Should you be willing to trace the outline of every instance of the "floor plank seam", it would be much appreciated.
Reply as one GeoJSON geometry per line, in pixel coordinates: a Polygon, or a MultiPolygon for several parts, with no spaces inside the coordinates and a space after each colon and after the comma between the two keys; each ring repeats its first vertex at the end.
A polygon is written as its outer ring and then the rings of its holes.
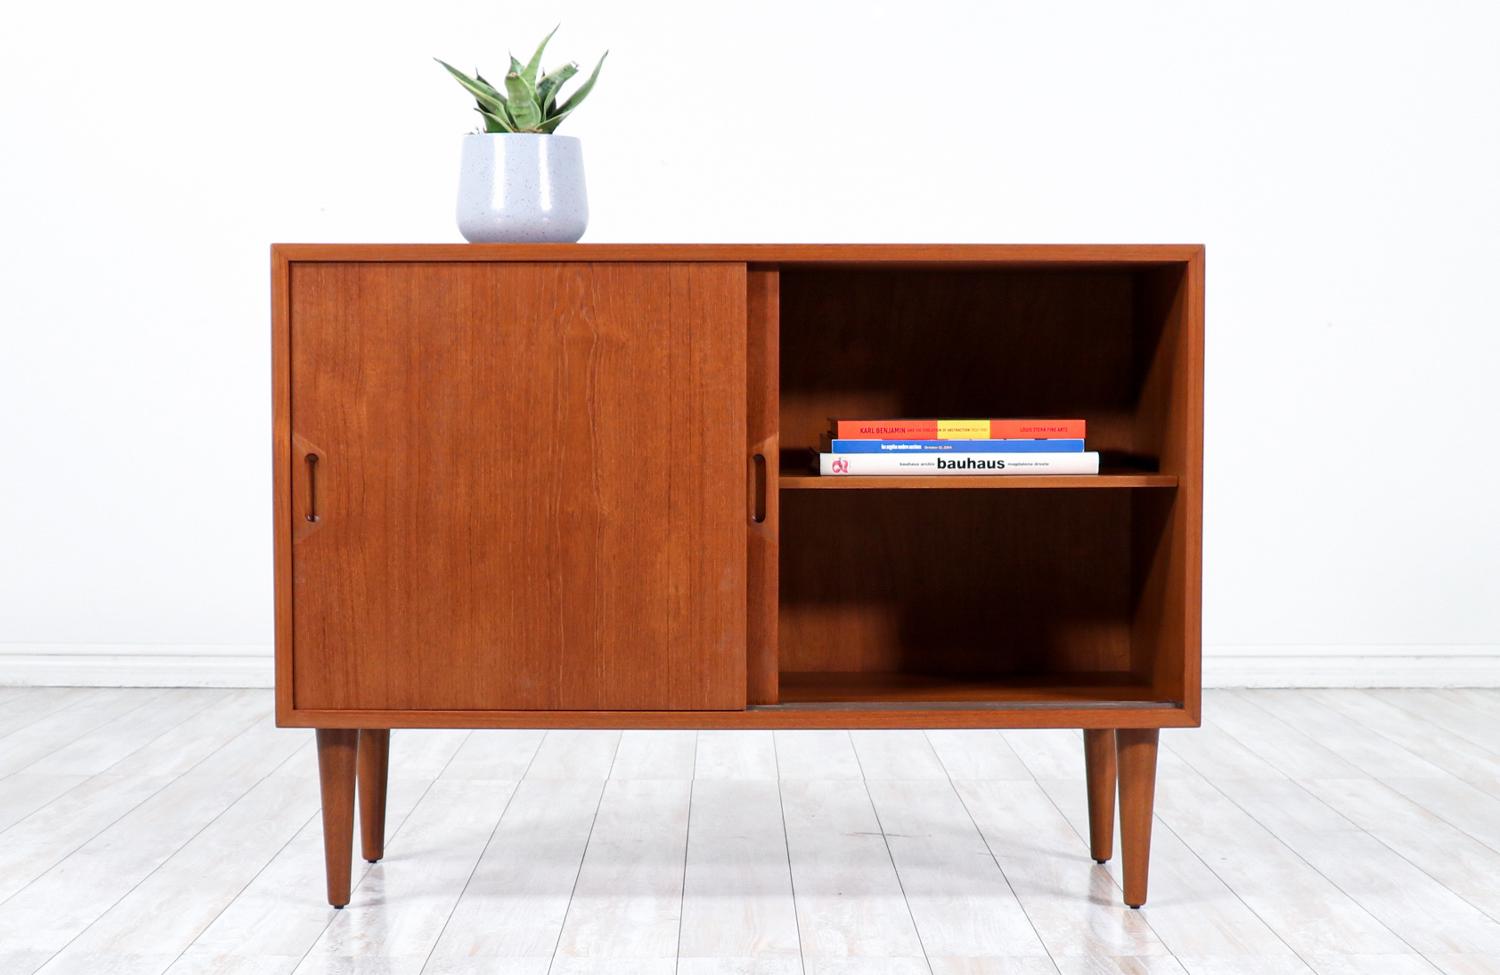
{"type": "MultiPolygon", "coordinates": [[[[523,781],[533,765],[546,735],[536,743],[525,767],[517,778],[495,823],[449,912],[432,943],[418,973],[425,973],[436,949],[441,942],[455,913],[472,883],[473,879],[495,839],[507,813],[511,807],[523,781]]],[[[454,753],[455,758],[475,732],[471,731],[454,753]]],[[[434,784],[441,777],[441,773],[434,778],[434,784]]],[[[452,758],[444,770],[451,766],[452,758]]]]}
{"type": "MultiPolygon", "coordinates": [[[[1163,819],[1157,816],[1155,825],[1171,833],[1194,858],[1253,916],[1259,921],[1262,926],[1311,972],[1317,971],[1308,959],[1299,951],[1263,916],[1250,904],[1246,901],[1240,892],[1214,869],[1212,865],[1176,830],[1163,819]]],[[[1172,951],[1174,959],[1178,955],[1172,951]]],[[[1170,951],[1172,946],[1167,945],[1170,951]]]]}
{"type": "MultiPolygon", "coordinates": [[[[1340,713],[1346,721],[1353,723],[1387,743],[1389,747],[1400,751],[1413,758],[1433,766],[1455,781],[1466,784],[1500,801],[1500,796],[1487,790],[1480,788],[1448,767],[1432,762],[1379,727],[1339,709],[1340,713]]],[[[1468,740],[1441,727],[1423,729],[1433,731],[1457,743],[1469,747],[1478,747],[1468,740]]],[[[1398,708],[1381,701],[1377,698],[1370,698],[1375,702],[1399,711],[1411,720],[1424,721],[1423,717],[1404,708],[1398,708]]],[[[1439,810],[1430,810],[1440,818],[1443,818],[1439,810]]],[[[1463,829],[1460,825],[1449,822],[1457,829],[1463,829]]],[[[1490,843],[1485,843],[1498,853],[1500,849],[1495,849],[1490,843]]],[[[1482,839],[1475,837],[1476,841],[1484,843],[1482,839]]]]}
{"type": "Polygon", "coordinates": [[[799,968],[803,975],[806,975],[806,962],[800,915],[797,906],[795,878],[790,851],[790,838],[786,820],[785,807],[782,789],[782,779],[779,755],[778,732],[770,731],[773,750],[773,761],[775,766],[778,800],[781,816],[783,842],[787,857],[787,866],[789,886],[792,902],[792,915],[797,936],[799,968]]]}
{"type": "Polygon", "coordinates": [[[1334,879],[1330,877],[1257,817],[1179,753],[1173,753],[1199,776],[1207,786],[1216,792],[1255,823],[1295,858],[1336,890],[1367,917],[1407,947],[1408,951],[1425,961],[1436,971],[1443,970],[1423,952],[1415,948],[1406,937],[1394,929],[1384,920],[1378,916],[1334,879]]]}
{"type": "MultiPolygon", "coordinates": [[[[958,789],[951,771],[933,746],[929,734],[924,730],[923,736],[944,772],[950,787],[994,864],[1011,895],[1015,900],[1038,942],[1046,953],[1055,973],[1060,974],[1060,968],[1037,927],[1034,918],[1017,892],[1012,882],[969,806],[958,789]]],[[[996,734],[997,743],[1009,751],[1011,746],[996,734]]],[[[1025,763],[1016,755],[1017,761],[1025,768],[1025,763]]]]}
{"type": "MultiPolygon", "coordinates": [[[[1357,831],[1371,840],[1473,909],[1495,923],[1500,924],[1500,918],[1480,904],[1475,903],[1462,893],[1453,889],[1417,862],[1381,837],[1360,825],[1307,787],[1303,779],[1290,774],[1285,770],[1272,765],[1272,768],[1279,772],[1312,800],[1328,810],[1348,824],[1352,830],[1357,831]]],[[[1399,798],[1405,800],[1404,796],[1392,789],[1379,779],[1363,769],[1359,769],[1369,781],[1379,788],[1387,790],[1399,798]]],[[[1434,816],[1456,830],[1490,849],[1489,845],[1467,833],[1434,812],[1434,816]]],[[[1219,730],[1248,749],[1249,745],[1241,738],[1228,729],[1220,728],[1219,730]]],[[[1291,728],[1294,733],[1301,734],[1297,729],[1291,728]]],[[[1301,735],[1311,741],[1307,735],[1301,735]]],[[[1499,856],[1500,851],[1495,851],[1499,856]]]]}
{"type": "MultiPolygon", "coordinates": [[[[1441,807],[1412,799],[1403,793],[1396,793],[1412,802],[1446,824],[1492,852],[1500,856],[1500,845],[1474,833],[1465,825],[1450,818],[1441,807]]],[[[1434,766],[1455,782],[1469,787],[1500,804],[1500,797],[1486,789],[1481,788],[1449,768],[1439,765],[1434,766]]],[[[1426,760],[1394,740],[1375,732],[1381,738],[1420,760],[1426,760]]],[[[1455,738],[1454,740],[1468,743],[1465,739],[1455,738]]]]}
{"type": "MultiPolygon", "coordinates": [[[[63,714],[72,709],[86,703],[90,700],[104,695],[111,688],[79,688],[77,689],[65,689],[76,691],[67,702],[61,707],[46,713],[47,717],[63,714]]],[[[27,728],[31,722],[23,722],[7,731],[0,731],[0,745],[4,745],[7,739],[27,728]]]]}
{"type": "Polygon", "coordinates": [[[146,707],[167,694],[166,690],[162,689],[139,704],[129,707],[118,713],[111,712],[106,709],[97,723],[85,725],[79,733],[57,745],[49,751],[24,765],[0,775],[0,782],[12,775],[19,774],[34,766],[40,762],[111,723],[129,716],[146,707]]]}
{"type": "Polygon", "coordinates": [[[679,904],[677,943],[674,959],[674,975],[680,971],[681,951],[683,926],[685,918],[687,870],[691,845],[691,833],[693,801],[696,782],[696,769],[699,746],[701,739],[701,731],[695,731],[688,797],[688,806],[685,827],[682,882],[679,904]]]}
{"type": "MultiPolygon", "coordinates": [[[[70,857],[146,803],[190,773],[244,735],[252,731],[259,717],[236,732],[221,745],[186,769],[162,783],[160,787],[150,793],[82,840],[75,846],[63,854],[24,885],[0,901],[1,907],[20,894],[39,879],[65,862],[70,857]]],[[[86,783],[79,783],[65,793],[40,807],[39,812],[86,783]]],[[[0,836],[6,831],[0,829],[0,836]]]]}
{"type": "Polygon", "coordinates": [[[1500,758],[1500,749],[1496,749],[1492,743],[1473,739],[1467,734],[1454,729],[1451,724],[1435,719],[1429,714],[1420,713],[1401,703],[1402,698],[1398,696],[1396,701],[1387,700],[1385,695],[1373,693],[1374,689],[1358,689],[1360,694],[1387,707],[1402,711],[1414,718],[1423,722],[1436,723],[1441,730],[1450,737],[1464,742],[1473,747],[1485,752],[1495,758],[1500,758]]]}
{"type": "Polygon", "coordinates": [[[295,749],[263,775],[258,778],[232,799],[218,812],[181,842],[157,864],[148,871],[83,927],[44,963],[43,967],[65,951],[127,897],[153,876],[185,847],[215,823],[249,793],[294,759],[302,749],[295,749]]]}
{"type": "Polygon", "coordinates": [[[186,944],[173,960],[162,970],[164,974],[178,964],[197,942],[238,900],[287,849],[310,824],[320,817],[321,810],[316,810],[296,829],[291,832],[287,839],[255,872],[224,904],[193,938],[186,944]]]}
{"type": "MultiPolygon", "coordinates": [[[[1475,782],[1445,765],[1429,761],[1415,751],[1366,722],[1358,721],[1362,726],[1400,750],[1438,769],[1455,782],[1462,784],[1500,804],[1500,792],[1475,782]]],[[[1474,833],[1465,825],[1450,818],[1440,807],[1415,799],[1398,791],[1397,793],[1485,848],[1500,856],[1500,845],[1474,833]]],[[[1439,725],[1435,730],[1454,743],[1480,751],[1488,758],[1500,761],[1500,756],[1470,740],[1439,725]]],[[[1411,721],[1426,722],[1427,718],[1421,714],[1371,695],[1366,695],[1375,703],[1400,712],[1411,721]]]]}
{"type": "Polygon", "coordinates": [[[922,950],[924,960],[931,975],[933,969],[925,940],[905,892],[905,887],[878,810],[865,773],[863,763],[851,733],[846,731],[855,760],[860,772],[860,780],[863,787],[889,860],[899,890],[919,946],[922,950]]]}
{"type": "Polygon", "coordinates": [[[617,735],[616,742],[609,767],[606,771],[600,784],[599,796],[579,860],[568,901],[558,928],[557,936],[547,970],[549,975],[555,965],[563,934],[566,930],[567,918],[571,912],[579,880],[581,876],[600,811],[623,740],[623,732],[617,735]]]}
{"type": "MultiPolygon", "coordinates": [[[[125,762],[164,737],[177,731],[181,726],[209,709],[215,702],[211,700],[203,707],[184,717],[182,721],[168,729],[146,741],[105,768],[89,775],[63,792],[49,799],[8,825],[0,829],[0,839],[3,839],[5,832],[49,806],[66,798],[76,790],[85,786],[102,776],[108,775],[112,769],[125,762]]],[[[248,730],[261,718],[257,717],[231,735],[229,741],[248,730]]],[[[202,760],[180,773],[179,777],[188,773],[201,764],[202,760]]],[[[221,702],[227,695],[217,698],[221,702]]],[[[149,800],[152,796],[147,796],[142,802],[149,800]]],[[[107,829],[113,822],[102,828],[107,829]]],[[[166,784],[176,781],[176,777],[166,784]]]]}

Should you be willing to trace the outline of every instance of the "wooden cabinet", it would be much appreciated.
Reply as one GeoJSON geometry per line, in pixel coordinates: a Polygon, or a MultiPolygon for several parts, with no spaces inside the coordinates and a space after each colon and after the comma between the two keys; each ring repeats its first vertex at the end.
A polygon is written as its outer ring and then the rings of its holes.
{"type": "Polygon", "coordinates": [[[389,729],[417,727],[1072,727],[1085,729],[1094,855],[1107,859],[1118,787],[1128,903],[1144,902],[1157,729],[1198,724],[1204,252],[1198,246],[744,246],[278,245],[273,250],[278,723],[319,729],[330,902],[346,903],[355,778],[366,810],[365,856],[377,859],[389,729]],[[1096,477],[817,478],[807,462],[831,416],[1082,416],[1105,465],[1096,477]]]}

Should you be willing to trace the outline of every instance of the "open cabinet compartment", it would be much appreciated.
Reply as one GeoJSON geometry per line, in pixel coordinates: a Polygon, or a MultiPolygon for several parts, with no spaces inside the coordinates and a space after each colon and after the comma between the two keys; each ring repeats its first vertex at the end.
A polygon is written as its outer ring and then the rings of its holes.
{"type": "Polygon", "coordinates": [[[1170,594],[1153,581],[1175,501],[1175,491],[1044,491],[916,491],[797,492],[782,499],[781,522],[779,665],[781,703],[843,702],[1112,705],[1180,704],[1182,698],[1180,645],[1162,626],[1171,615],[1170,594]]]}
{"type": "Polygon", "coordinates": [[[1189,590],[1189,564],[1195,558],[1200,439],[1201,349],[1191,324],[1193,265],[1162,264],[1035,266],[782,267],[779,276],[779,471],[777,701],[784,706],[1185,708],[1196,712],[1196,590],[1189,590]],[[1101,452],[1102,476],[1095,478],[817,478],[808,465],[834,418],[1051,417],[1087,420],[1087,449],[1101,452]]]}
{"type": "Polygon", "coordinates": [[[1088,449],[1100,451],[1104,471],[1175,473],[1185,460],[1180,444],[1173,458],[1173,421],[1168,405],[1187,368],[1180,336],[1186,309],[1187,264],[1132,267],[1000,268],[791,268],[780,273],[780,440],[784,476],[810,473],[810,456],[820,445],[832,418],[948,417],[952,418],[1041,417],[1086,419],[1088,449]]]}

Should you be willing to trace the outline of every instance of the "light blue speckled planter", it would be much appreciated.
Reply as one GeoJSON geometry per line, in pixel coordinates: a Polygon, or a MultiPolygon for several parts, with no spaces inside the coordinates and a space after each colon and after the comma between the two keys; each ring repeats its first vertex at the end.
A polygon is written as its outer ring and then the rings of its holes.
{"type": "Polygon", "coordinates": [[[580,140],[575,137],[533,134],[471,134],[464,137],[456,219],[461,233],[469,242],[576,242],[587,227],[588,210],[580,140]]]}

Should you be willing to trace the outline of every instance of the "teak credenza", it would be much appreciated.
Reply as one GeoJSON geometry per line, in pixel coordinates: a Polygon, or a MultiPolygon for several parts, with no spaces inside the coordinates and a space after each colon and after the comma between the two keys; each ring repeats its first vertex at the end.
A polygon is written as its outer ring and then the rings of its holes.
{"type": "Polygon", "coordinates": [[[1118,781],[1125,903],[1145,902],[1158,730],[1199,724],[1204,254],[1198,245],[297,245],[272,247],[277,724],[317,729],[329,902],[348,903],[356,779],[366,859],[381,858],[390,729],[466,727],[775,728],[1083,728],[1093,857],[1110,858],[1118,781]],[[1103,473],[1077,477],[816,477],[807,461],[830,417],[1052,416],[1084,418],[1103,473]]]}

